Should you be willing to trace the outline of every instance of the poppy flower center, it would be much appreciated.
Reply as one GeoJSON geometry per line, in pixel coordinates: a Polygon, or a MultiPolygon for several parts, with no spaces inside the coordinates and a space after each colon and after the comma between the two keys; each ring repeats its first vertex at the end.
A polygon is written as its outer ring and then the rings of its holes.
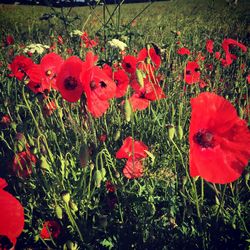
{"type": "Polygon", "coordinates": [[[99,83],[101,88],[106,88],[107,86],[107,85],[104,81],[100,81],[99,83]]]}
{"type": "Polygon", "coordinates": [[[13,244],[11,242],[8,237],[1,235],[0,236],[0,249],[8,249],[12,248],[13,244]]]}
{"type": "Polygon", "coordinates": [[[50,76],[52,73],[52,71],[51,70],[47,70],[46,72],[46,76],[50,76]]]}
{"type": "Polygon", "coordinates": [[[67,90],[73,90],[77,87],[78,83],[76,79],[74,77],[70,76],[68,77],[64,80],[64,85],[67,90]]]}
{"type": "Polygon", "coordinates": [[[130,63],[127,63],[125,64],[126,68],[131,68],[131,67],[130,63]]]}
{"type": "Polygon", "coordinates": [[[213,148],[215,146],[215,142],[214,137],[212,133],[206,130],[200,130],[200,131],[196,133],[193,137],[194,142],[201,146],[203,148],[213,148]]]}

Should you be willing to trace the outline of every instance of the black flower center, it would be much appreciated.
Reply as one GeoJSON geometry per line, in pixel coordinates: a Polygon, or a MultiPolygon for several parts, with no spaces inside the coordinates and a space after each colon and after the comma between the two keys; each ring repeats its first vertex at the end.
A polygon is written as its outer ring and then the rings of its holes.
{"type": "Polygon", "coordinates": [[[67,90],[73,90],[77,87],[78,83],[76,79],[74,77],[70,76],[68,77],[64,80],[64,85],[67,90]]]}
{"type": "Polygon", "coordinates": [[[106,88],[107,86],[107,85],[104,81],[100,81],[99,83],[101,87],[102,88],[106,88]]]}
{"type": "Polygon", "coordinates": [[[126,68],[131,68],[131,64],[129,63],[127,63],[125,64],[126,68]]]}
{"type": "Polygon", "coordinates": [[[203,148],[213,148],[215,145],[215,141],[214,137],[212,133],[206,130],[200,130],[200,131],[196,133],[193,137],[194,142],[198,144],[203,148]]]}

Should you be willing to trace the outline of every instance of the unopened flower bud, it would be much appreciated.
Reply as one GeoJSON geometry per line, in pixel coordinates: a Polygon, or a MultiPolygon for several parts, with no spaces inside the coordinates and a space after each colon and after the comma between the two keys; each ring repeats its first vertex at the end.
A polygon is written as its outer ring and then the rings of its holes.
{"type": "Polygon", "coordinates": [[[70,200],[69,203],[69,207],[75,212],[77,212],[78,211],[78,207],[77,206],[74,202],[70,200]]]}
{"type": "Polygon", "coordinates": [[[168,125],[168,136],[169,140],[173,140],[175,133],[175,127],[172,125],[168,125]]]}
{"type": "Polygon", "coordinates": [[[62,191],[61,194],[61,196],[63,200],[66,204],[68,204],[70,200],[70,196],[69,192],[65,190],[66,191],[62,191]]]}
{"type": "Polygon", "coordinates": [[[56,205],[55,210],[56,215],[58,219],[62,219],[63,213],[62,208],[58,205],[56,205]]]}
{"type": "Polygon", "coordinates": [[[130,122],[132,114],[132,108],[130,103],[128,99],[126,99],[125,102],[125,107],[124,105],[125,113],[125,117],[127,122],[130,122]]]}

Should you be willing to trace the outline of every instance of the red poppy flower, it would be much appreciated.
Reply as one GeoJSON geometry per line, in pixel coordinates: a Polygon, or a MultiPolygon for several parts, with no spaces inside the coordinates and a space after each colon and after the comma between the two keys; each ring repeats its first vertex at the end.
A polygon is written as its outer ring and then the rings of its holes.
{"type": "Polygon", "coordinates": [[[216,53],[215,51],[215,57],[218,61],[220,59],[221,53],[217,51],[216,53]]]}
{"type": "Polygon", "coordinates": [[[47,86],[48,86],[49,91],[51,87],[57,90],[56,79],[57,76],[64,61],[62,57],[57,54],[52,52],[52,53],[47,54],[41,59],[40,64],[41,69],[43,74],[42,81],[42,85],[47,86]]]}
{"type": "Polygon", "coordinates": [[[213,53],[213,51],[214,41],[209,39],[206,41],[206,49],[208,53],[213,53]]]}
{"type": "Polygon", "coordinates": [[[182,55],[190,55],[190,50],[186,48],[182,47],[183,48],[179,48],[177,51],[177,54],[182,55]]]}
{"type": "Polygon", "coordinates": [[[189,140],[190,144],[190,174],[192,177],[199,176],[210,182],[223,184],[232,182],[239,178],[244,169],[247,165],[250,158],[250,150],[249,146],[250,142],[250,133],[246,122],[238,117],[235,109],[229,101],[213,93],[205,92],[196,97],[191,99],[192,112],[191,116],[189,140]]]}
{"type": "Polygon", "coordinates": [[[36,94],[38,93],[42,93],[47,89],[49,89],[49,86],[46,86],[42,84],[42,80],[43,76],[42,71],[40,65],[34,64],[27,70],[27,75],[29,78],[30,79],[28,84],[27,85],[31,90],[33,92],[36,94]]]}
{"type": "Polygon", "coordinates": [[[230,46],[236,46],[240,48],[243,52],[245,52],[247,51],[247,47],[241,43],[237,42],[236,40],[230,39],[224,39],[222,43],[222,47],[225,52],[225,56],[224,60],[222,57],[221,61],[223,66],[228,66],[232,64],[233,60],[236,60],[237,58],[237,56],[233,54],[230,53],[230,46]]]}
{"type": "Polygon", "coordinates": [[[125,95],[126,94],[129,83],[129,79],[127,74],[126,74],[124,70],[121,69],[115,72],[114,73],[114,81],[116,84],[116,98],[119,98],[125,95]]]}
{"type": "Polygon", "coordinates": [[[133,112],[135,112],[137,110],[143,110],[147,108],[149,106],[150,102],[149,100],[145,98],[145,95],[142,91],[141,93],[137,94],[139,93],[134,93],[129,99],[129,101],[131,105],[133,112]]]}
{"type": "Polygon", "coordinates": [[[124,176],[128,178],[129,179],[139,178],[142,177],[143,173],[143,165],[142,165],[140,160],[134,160],[131,156],[127,161],[127,162],[124,168],[123,167],[123,172],[124,176]]]}
{"type": "Polygon", "coordinates": [[[97,66],[94,65],[98,58],[90,51],[86,56],[86,61],[83,66],[83,70],[81,76],[82,81],[84,90],[87,98],[87,105],[88,109],[94,117],[99,117],[108,109],[109,105],[108,100],[115,96],[116,86],[114,81],[107,75],[106,75],[104,71],[97,66]]]}
{"type": "MultiPolygon", "coordinates": [[[[16,243],[17,239],[22,232],[24,227],[24,210],[21,204],[14,196],[7,192],[3,190],[7,185],[6,181],[4,179],[0,178],[0,248],[2,243],[1,240],[5,237],[6,237],[10,240],[14,247],[16,243]]],[[[5,249],[10,249],[11,248],[7,248],[5,249]]],[[[4,245],[3,248],[4,249],[4,245]]]]}
{"type": "Polygon", "coordinates": [[[193,84],[199,82],[200,80],[200,70],[199,65],[195,62],[188,61],[185,69],[184,78],[185,82],[189,84],[193,84]]]}
{"type": "Polygon", "coordinates": [[[250,84],[250,74],[248,74],[246,78],[248,84],[250,84]]]}
{"type": "Polygon", "coordinates": [[[10,65],[10,68],[13,74],[10,76],[15,76],[17,79],[21,81],[25,76],[29,68],[33,65],[33,61],[29,58],[26,57],[22,55],[18,55],[20,56],[16,56],[10,65]]]}
{"type": "Polygon", "coordinates": [[[156,52],[154,48],[150,48],[148,51],[146,48],[143,48],[138,54],[137,61],[140,62],[145,62],[147,65],[147,58],[151,59],[150,60],[150,62],[152,62],[155,69],[159,68],[161,64],[161,59],[160,57],[156,52]]]}
{"type": "Polygon", "coordinates": [[[151,100],[152,101],[153,101],[161,99],[166,97],[163,91],[159,85],[158,84],[154,84],[151,82],[146,78],[144,80],[144,85],[145,86],[141,87],[140,86],[136,80],[134,79],[131,83],[132,88],[135,90],[135,93],[129,98],[133,111],[139,110],[143,110],[147,108],[151,100]]]}
{"type": "Polygon", "coordinates": [[[123,144],[116,154],[116,158],[120,159],[123,158],[127,158],[127,159],[133,156],[133,157],[135,160],[140,159],[147,157],[145,150],[148,150],[148,148],[143,142],[134,140],[132,137],[127,137],[123,142],[123,144]]]}
{"type": "Polygon", "coordinates": [[[127,73],[134,74],[136,71],[137,60],[136,57],[135,57],[131,55],[128,55],[124,57],[122,62],[122,66],[123,68],[127,73]]]}
{"type": "Polygon", "coordinates": [[[102,69],[105,73],[107,75],[111,78],[113,78],[113,74],[112,69],[108,64],[104,64],[102,67],[102,69]]]}
{"type": "Polygon", "coordinates": [[[58,238],[59,235],[61,231],[61,227],[59,223],[55,221],[51,220],[44,222],[43,227],[40,233],[40,237],[44,239],[50,239],[51,237],[55,239],[58,238]]]}
{"type": "Polygon", "coordinates": [[[20,152],[15,155],[13,160],[12,167],[12,172],[18,176],[20,177],[27,178],[32,172],[32,165],[33,167],[36,163],[37,159],[35,155],[34,155],[27,149],[26,151],[20,152]]]}
{"type": "Polygon", "coordinates": [[[64,62],[61,67],[56,80],[57,87],[63,98],[69,102],[75,102],[79,100],[83,92],[83,86],[80,77],[80,75],[82,71],[83,63],[79,58],[75,56],[72,56],[67,59],[64,62]]]}

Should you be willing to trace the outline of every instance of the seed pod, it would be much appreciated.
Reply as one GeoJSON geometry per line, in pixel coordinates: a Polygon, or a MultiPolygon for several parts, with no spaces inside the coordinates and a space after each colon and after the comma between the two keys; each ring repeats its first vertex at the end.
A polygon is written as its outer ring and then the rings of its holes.
{"type": "Polygon", "coordinates": [[[125,107],[124,105],[125,111],[125,117],[127,122],[130,122],[132,114],[132,108],[130,103],[128,99],[126,99],[125,102],[125,107]]]}
{"type": "Polygon", "coordinates": [[[69,192],[65,190],[66,191],[62,191],[61,194],[62,200],[67,204],[68,204],[70,200],[70,196],[69,192]]]}
{"type": "Polygon", "coordinates": [[[117,141],[119,140],[121,132],[119,131],[121,130],[117,130],[117,132],[116,132],[114,140],[117,141]]]}
{"type": "Polygon", "coordinates": [[[86,143],[83,143],[80,148],[79,154],[80,164],[82,168],[86,167],[89,160],[89,154],[88,147],[86,143]]]}
{"type": "Polygon", "coordinates": [[[136,74],[138,82],[140,86],[140,87],[144,87],[144,81],[142,73],[139,69],[136,69],[136,74]]]}
{"type": "Polygon", "coordinates": [[[175,127],[173,125],[169,125],[168,128],[168,136],[169,140],[173,140],[175,133],[175,127]]]}
{"type": "Polygon", "coordinates": [[[178,125],[178,132],[177,130],[178,134],[178,137],[181,141],[183,137],[183,130],[181,125],[178,125]]]}
{"type": "Polygon", "coordinates": [[[102,179],[102,175],[101,171],[97,169],[94,175],[95,186],[98,188],[100,188],[102,179]]]}
{"type": "Polygon", "coordinates": [[[62,208],[58,205],[56,205],[55,210],[56,215],[58,219],[62,219],[63,213],[62,208]]]}

